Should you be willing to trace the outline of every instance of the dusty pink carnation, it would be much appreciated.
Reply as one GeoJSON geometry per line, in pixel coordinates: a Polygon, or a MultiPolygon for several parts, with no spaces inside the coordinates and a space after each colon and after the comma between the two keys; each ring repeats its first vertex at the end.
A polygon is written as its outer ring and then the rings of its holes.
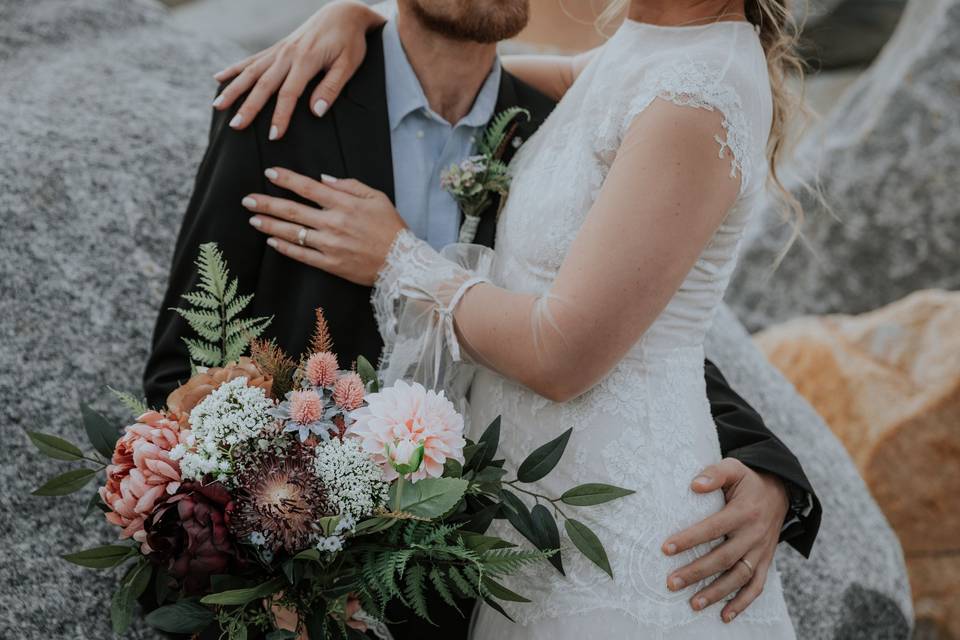
{"type": "Polygon", "coordinates": [[[392,481],[399,475],[390,463],[390,459],[414,450],[422,444],[424,448],[424,458],[420,469],[408,476],[413,482],[428,477],[441,477],[445,460],[452,458],[462,463],[465,441],[463,437],[464,422],[462,417],[443,393],[430,392],[418,383],[408,384],[399,380],[395,385],[366,397],[367,405],[351,413],[355,420],[347,433],[361,439],[363,447],[382,468],[385,480],[392,481]]]}
{"type": "Polygon", "coordinates": [[[305,374],[312,385],[320,387],[326,387],[334,384],[337,379],[339,366],[336,355],[330,352],[319,352],[311,355],[307,361],[305,367],[305,374]]]}
{"type": "Polygon", "coordinates": [[[124,435],[117,442],[111,463],[107,468],[107,484],[99,489],[101,500],[113,510],[105,514],[108,522],[123,528],[120,538],[131,538],[145,544],[144,522],[156,505],[177,491],[181,482],[179,463],[170,457],[170,450],[180,444],[184,444],[189,431],[181,429],[177,420],[155,411],[149,411],[138,418],[137,423],[126,427],[124,435]]]}
{"type": "Polygon", "coordinates": [[[319,420],[322,418],[324,409],[323,402],[319,395],[315,391],[309,390],[307,391],[296,391],[291,394],[289,400],[290,405],[289,412],[291,421],[301,424],[310,424],[319,420]]]}
{"type": "Polygon", "coordinates": [[[334,385],[333,394],[333,400],[340,407],[346,411],[353,411],[360,408],[363,405],[365,392],[363,381],[357,373],[347,373],[339,378],[334,385]]]}

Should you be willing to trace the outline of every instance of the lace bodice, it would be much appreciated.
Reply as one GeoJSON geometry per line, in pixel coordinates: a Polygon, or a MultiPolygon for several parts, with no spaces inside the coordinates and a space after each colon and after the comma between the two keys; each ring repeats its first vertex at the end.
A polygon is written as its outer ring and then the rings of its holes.
{"type": "MultiPolygon", "coordinates": [[[[407,232],[400,234],[375,290],[374,301],[386,344],[384,378],[413,376],[463,397],[467,381],[456,361],[469,349],[484,365],[471,385],[469,418],[474,432],[496,416],[503,415],[501,449],[508,469],[517,469],[528,452],[571,427],[574,431],[563,463],[530,489],[552,496],[585,482],[606,482],[637,491],[622,501],[565,514],[588,524],[606,544],[614,580],[564,544],[565,577],[544,563],[507,584],[534,602],[504,605],[523,627],[504,631],[482,610],[474,639],[504,637],[563,640],[571,617],[595,612],[608,638],[793,637],[775,570],[770,572],[765,593],[738,619],[737,631],[724,631],[715,606],[696,616],[687,603],[700,584],[672,594],[664,585],[669,572],[710,550],[701,547],[668,559],[659,550],[665,538],[722,508],[722,495],[692,495],[688,486],[695,474],[721,457],[704,385],[702,341],[730,278],[745,225],[766,178],[765,147],[771,119],[771,98],[764,55],[755,31],[746,23],[720,23],[705,27],[659,28],[628,21],[592,60],[545,123],[514,157],[512,190],[498,222],[496,255],[477,246],[451,245],[441,255],[407,232]],[[657,101],[718,113],[721,124],[707,147],[730,163],[714,169],[724,181],[737,180],[733,203],[707,234],[653,318],[645,320],[630,296],[611,297],[609,280],[618,278],[617,270],[592,269],[599,260],[635,272],[646,256],[622,255],[631,242],[607,234],[602,243],[583,242],[583,234],[598,234],[594,217],[616,209],[610,220],[627,234],[654,234],[659,230],[636,224],[650,214],[643,193],[631,192],[620,165],[627,139],[640,146],[659,132],[637,130],[634,123],[657,101]],[[591,348],[636,334],[586,392],[561,403],[531,390],[538,377],[521,378],[524,367],[571,375],[596,365],[591,348]],[[500,293],[483,309],[470,308],[483,322],[460,314],[479,282],[494,282],[500,293]],[[645,331],[623,334],[631,322],[645,322],[645,331]],[[629,199],[609,191],[614,178],[629,199]],[[755,635],[745,632],[751,624],[764,629],[755,635]]],[[[657,279],[672,277],[665,273],[644,274],[643,286],[630,289],[631,277],[616,285],[641,298],[657,279]]],[[[496,521],[494,532],[521,545],[526,543],[511,527],[496,521]]],[[[677,252],[688,239],[675,235],[677,252]]],[[[703,232],[692,219],[690,235],[703,232]]],[[[689,175],[692,186],[705,177],[689,175]]]]}

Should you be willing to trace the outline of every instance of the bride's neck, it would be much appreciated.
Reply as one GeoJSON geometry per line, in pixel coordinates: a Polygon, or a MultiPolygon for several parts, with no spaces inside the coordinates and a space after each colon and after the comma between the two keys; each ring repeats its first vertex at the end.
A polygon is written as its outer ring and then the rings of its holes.
{"type": "Polygon", "coordinates": [[[745,12],[744,0],[631,0],[627,16],[632,20],[663,26],[679,26],[703,24],[719,20],[742,20],[745,12]]]}
{"type": "Polygon", "coordinates": [[[496,56],[496,44],[477,43],[451,39],[424,26],[413,16],[399,11],[396,18],[398,31],[407,57],[420,83],[431,109],[450,123],[455,124],[469,112],[494,63],[496,56]]]}

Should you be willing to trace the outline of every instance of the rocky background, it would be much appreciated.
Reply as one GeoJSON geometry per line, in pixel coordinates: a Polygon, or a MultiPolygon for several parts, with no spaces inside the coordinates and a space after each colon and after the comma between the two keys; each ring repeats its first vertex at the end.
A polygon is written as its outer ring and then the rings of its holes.
{"type": "MultiPolygon", "coordinates": [[[[794,181],[818,175],[837,222],[798,188],[810,211],[806,242],[798,244],[771,277],[770,264],[784,236],[771,207],[746,246],[744,267],[710,338],[709,353],[801,458],[825,504],[822,534],[809,562],[785,547],[777,558],[799,639],[910,638],[914,625],[914,606],[902,549],[907,551],[916,602],[917,638],[958,638],[958,592],[956,493],[944,479],[957,470],[958,303],[954,293],[922,292],[866,317],[789,320],[803,314],[864,313],[923,288],[957,289],[957,180],[960,5],[958,0],[911,0],[896,34],[879,58],[842,97],[804,145],[794,181]],[[763,333],[751,339],[741,323],[763,333]]],[[[108,603],[115,576],[68,565],[56,554],[108,542],[107,526],[78,525],[84,500],[32,497],[27,494],[60,468],[35,453],[23,431],[32,428],[82,442],[76,407],[81,398],[90,400],[120,426],[124,415],[102,389],[106,383],[136,391],[177,228],[204,145],[213,85],[208,74],[239,57],[248,49],[273,41],[317,3],[205,0],[167,10],[148,0],[0,0],[0,223],[0,396],[8,401],[0,409],[0,638],[109,638],[108,603]]],[[[811,17],[808,49],[824,68],[869,63],[904,4],[893,0],[822,0],[811,17]],[[872,39],[856,37],[873,20],[872,39]]],[[[127,637],[154,638],[154,633],[137,625],[127,637]]]]}

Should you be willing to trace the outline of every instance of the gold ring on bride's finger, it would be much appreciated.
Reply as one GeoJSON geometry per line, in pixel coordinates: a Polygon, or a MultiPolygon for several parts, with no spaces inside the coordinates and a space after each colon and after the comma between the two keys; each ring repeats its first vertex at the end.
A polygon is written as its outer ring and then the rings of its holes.
{"type": "Polygon", "coordinates": [[[297,240],[298,244],[302,247],[306,245],[306,238],[308,230],[304,227],[301,227],[297,235],[297,240]]]}
{"type": "Polygon", "coordinates": [[[741,558],[738,562],[742,563],[747,567],[750,572],[751,577],[753,575],[755,570],[754,569],[753,565],[747,560],[745,558],[741,558]]]}

